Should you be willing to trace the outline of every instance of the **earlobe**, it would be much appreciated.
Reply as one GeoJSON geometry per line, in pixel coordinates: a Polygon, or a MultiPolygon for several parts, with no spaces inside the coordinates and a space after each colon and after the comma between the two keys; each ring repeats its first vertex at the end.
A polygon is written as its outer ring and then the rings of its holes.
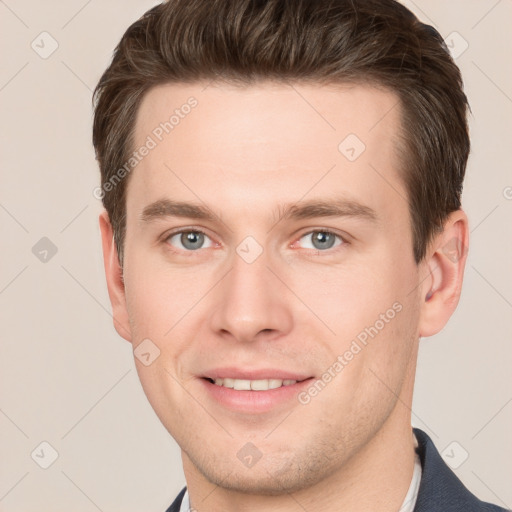
{"type": "Polygon", "coordinates": [[[122,271],[119,262],[118,252],[114,240],[112,226],[109,219],[107,211],[103,211],[99,217],[99,223],[102,240],[103,256],[105,273],[109,297],[112,307],[113,320],[114,326],[119,335],[128,341],[132,341],[129,323],[129,317],[126,304],[125,290],[122,271]]]}
{"type": "Polygon", "coordinates": [[[444,327],[457,306],[460,297],[469,241],[467,216],[461,209],[449,215],[444,225],[443,232],[436,236],[429,248],[423,264],[425,271],[423,276],[422,291],[423,302],[421,306],[421,315],[419,329],[420,338],[434,335],[444,327]]]}

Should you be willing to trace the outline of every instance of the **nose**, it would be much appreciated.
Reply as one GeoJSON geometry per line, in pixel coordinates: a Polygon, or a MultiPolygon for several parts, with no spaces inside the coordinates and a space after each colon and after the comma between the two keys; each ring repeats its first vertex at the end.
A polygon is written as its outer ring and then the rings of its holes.
{"type": "Polygon", "coordinates": [[[264,252],[256,261],[249,263],[237,254],[233,255],[233,264],[230,271],[224,277],[216,288],[216,294],[215,298],[216,306],[213,313],[210,317],[211,327],[218,335],[240,342],[253,342],[260,339],[270,340],[291,332],[293,320],[290,297],[282,283],[276,277],[275,269],[269,269],[269,262],[264,252]]]}

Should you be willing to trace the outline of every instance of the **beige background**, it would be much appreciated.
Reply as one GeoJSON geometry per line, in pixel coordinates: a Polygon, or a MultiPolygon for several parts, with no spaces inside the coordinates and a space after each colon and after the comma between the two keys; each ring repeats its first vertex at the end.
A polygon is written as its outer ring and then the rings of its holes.
{"type": "MultiPolygon", "coordinates": [[[[75,0],[65,1],[0,0],[0,32],[2,36],[2,64],[0,72],[1,134],[1,166],[0,215],[3,248],[0,269],[1,352],[0,367],[0,511],[163,511],[184,483],[178,449],[150,408],[138,381],[129,344],[117,336],[113,328],[103,271],[97,217],[102,206],[91,194],[100,181],[91,142],[91,93],[125,28],[155,2],[151,1],[75,0]],[[31,250],[42,237],[48,237],[58,250],[43,263],[31,250]],[[51,461],[51,449],[39,443],[47,441],[59,455],[47,470],[39,466],[51,461]],[[59,48],[45,60],[39,55],[52,49],[52,37],[59,48]]],[[[426,430],[446,456],[463,482],[481,498],[512,507],[511,469],[512,381],[510,374],[512,348],[511,223],[512,212],[511,139],[512,109],[511,37],[512,4],[511,0],[417,0],[405,2],[421,19],[435,25],[457,53],[473,112],[471,121],[473,148],[463,200],[472,225],[471,246],[461,304],[447,328],[439,335],[422,341],[413,414],[414,424],[426,430]]]]}

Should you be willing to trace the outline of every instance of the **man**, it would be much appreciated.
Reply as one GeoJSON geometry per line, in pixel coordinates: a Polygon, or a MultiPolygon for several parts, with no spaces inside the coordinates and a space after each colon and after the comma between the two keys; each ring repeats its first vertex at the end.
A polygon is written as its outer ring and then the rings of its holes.
{"type": "Polygon", "coordinates": [[[93,139],[101,171],[104,211],[100,217],[106,275],[116,331],[133,344],[138,375],[157,416],[180,445],[187,484],[168,511],[314,511],[473,511],[501,510],[474,497],[445,465],[426,433],[412,428],[410,412],[419,339],[437,333],[447,322],[459,300],[468,244],[468,221],[459,204],[469,147],[463,81],[439,34],[394,0],[170,0],[149,11],[127,30],[97,88],[93,139]]]}

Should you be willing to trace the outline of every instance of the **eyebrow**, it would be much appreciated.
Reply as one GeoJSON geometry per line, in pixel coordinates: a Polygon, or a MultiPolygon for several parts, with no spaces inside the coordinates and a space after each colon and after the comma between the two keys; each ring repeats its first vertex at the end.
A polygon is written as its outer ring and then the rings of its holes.
{"type": "MultiPolygon", "coordinates": [[[[286,220],[301,220],[322,217],[355,217],[375,223],[379,220],[377,214],[372,208],[355,201],[344,199],[334,200],[311,200],[278,207],[278,215],[279,221],[286,220]]],[[[165,199],[160,199],[146,206],[139,217],[141,221],[147,223],[167,217],[179,217],[213,221],[219,218],[207,207],[203,205],[165,199]]]]}
{"type": "Polygon", "coordinates": [[[335,200],[316,200],[304,201],[286,206],[284,209],[279,207],[280,213],[279,218],[282,220],[299,220],[323,217],[353,217],[360,218],[375,223],[378,221],[377,213],[371,208],[356,201],[344,199],[337,199],[335,200]]]}
{"type": "Polygon", "coordinates": [[[205,206],[166,199],[160,199],[150,204],[144,208],[140,216],[140,220],[143,222],[150,222],[161,218],[170,217],[182,217],[213,221],[217,218],[210,209],[205,206]]]}

